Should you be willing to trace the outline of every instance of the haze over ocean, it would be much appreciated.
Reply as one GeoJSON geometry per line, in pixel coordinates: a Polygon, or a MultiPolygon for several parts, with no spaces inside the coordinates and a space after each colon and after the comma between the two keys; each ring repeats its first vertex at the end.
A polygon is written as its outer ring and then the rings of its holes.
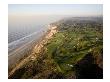
{"type": "Polygon", "coordinates": [[[31,4],[33,5],[25,4],[12,4],[8,5],[8,21],[9,37],[8,35],[9,39],[8,41],[9,43],[15,41],[28,35],[34,32],[40,31],[41,28],[45,29],[46,28],[45,25],[49,25],[48,24],[53,22],[59,20],[64,17],[85,16],[102,16],[102,5],[88,4],[89,5],[81,4],[83,5],[79,4],[61,4],[63,5],[59,4],[56,5],[52,4],[39,4],[35,5],[31,4]]]}

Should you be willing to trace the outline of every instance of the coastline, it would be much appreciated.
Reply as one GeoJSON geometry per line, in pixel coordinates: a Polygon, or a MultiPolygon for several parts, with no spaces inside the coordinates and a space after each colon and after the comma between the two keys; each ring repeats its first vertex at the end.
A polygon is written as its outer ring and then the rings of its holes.
{"type": "Polygon", "coordinates": [[[86,21],[88,22],[79,21],[79,23],[74,23],[73,19],[70,19],[70,22],[66,21],[59,23],[59,25],[55,23],[51,24],[48,26],[49,28],[47,32],[43,35],[34,47],[31,54],[27,54],[30,55],[26,57],[17,64],[16,65],[12,70],[13,71],[9,71],[9,75],[8,78],[11,79],[30,79],[28,78],[35,79],[59,79],[57,78],[66,79],[71,78],[71,79],[90,78],[95,78],[99,79],[103,78],[103,45],[103,38],[102,34],[103,34],[102,29],[98,29],[102,26],[101,24],[99,28],[99,24],[101,23],[96,23],[94,26],[94,23],[86,21]],[[93,26],[95,27],[97,28],[93,28],[93,26]],[[97,76],[98,74],[98,78],[97,76]]]}
{"type": "Polygon", "coordinates": [[[46,33],[43,34],[43,36],[41,36],[41,38],[35,42],[35,46],[31,48],[33,49],[29,51],[32,53],[28,54],[25,58],[25,55],[21,60],[20,58],[19,62],[17,62],[13,68],[9,71],[9,76],[7,77],[9,77],[18,69],[29,61],[32,60],[36,59],[37,55],[36,57],[35,53],[39,54],[42,49],[43,46],[47,43],[49,39],[51,39],[54,34],[57,33],[57,27],[55,26],[48,25],[49,28],[46,33]]]}

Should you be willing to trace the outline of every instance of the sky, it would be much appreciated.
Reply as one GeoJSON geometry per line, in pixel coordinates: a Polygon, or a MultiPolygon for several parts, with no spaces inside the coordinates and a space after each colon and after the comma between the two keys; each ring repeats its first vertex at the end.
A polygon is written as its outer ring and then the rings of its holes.
{"type": "Polygon", "coordinates": [[[10,4],[9,3],[8,8],[9,15],[14,15],[12,14],[16,15],[20,15],[24,14],[29,15],[33,14],[40,15],[66,15],[81,16],[99,16],[101,15],[102,17],[103,13],[103,5],[101,4],[35,4],[37,5],[31,4],[10,4]]]}

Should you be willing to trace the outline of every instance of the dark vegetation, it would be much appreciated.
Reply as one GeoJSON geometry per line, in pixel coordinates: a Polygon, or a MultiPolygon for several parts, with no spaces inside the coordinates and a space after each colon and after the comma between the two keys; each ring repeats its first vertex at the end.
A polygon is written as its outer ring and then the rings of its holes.
{"type": "Polygon", "coordinates": [[[58,33],[55,34],[51,40],[49,40],[47,44],[42,48],[42,52],[40,54],[36,54],[37,58],[33,61],[31,60],[20,68],[21,69],[16,70],[14,74],[9,77],[10,78],[25,78],[48,79],[75,79],[73,78],[80,79],[99,79],[103,78],[103,22],[102,18],[85,18],[81,17],[83,18],[70,18],[62,20],[52,24],[52,25],[56,25],[58,28],[58,33]]]}

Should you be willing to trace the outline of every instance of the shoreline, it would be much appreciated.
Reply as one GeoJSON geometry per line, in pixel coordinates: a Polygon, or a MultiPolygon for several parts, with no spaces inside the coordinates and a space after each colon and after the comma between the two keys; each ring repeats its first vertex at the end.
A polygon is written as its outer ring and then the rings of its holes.
{"type": "MultiPolygon", "coordinates": [[[[15,49],[14,48],[12,52],[10,52],[8,51],[8,69],[10,69],[10,68],[12,69],[13,67],[15,67],[16,64],[17,64],[24,59],[25,57],[29,56],[32,53],[33,49],[37,43],[38,44],[39,41],[44,37],[45,34],[47,33],[48,30],[48,27],[46,31],[43,31],[41,32],[41,35],[39,35],[37,36],[37,34],[40,34],[40,33],[37,33],[35,34],[35,32],[34,32],[34,37],[32,36],[32,38],[31,39],[34,39],[29,41],[20,42],[20,44],[19,47],[16,48],[15,49]],[[37,37],[36,37],[37,36],[37,37]]],[[[30,35],[27,35],[30,36],[30,35]]],[[[32,34],[31,34],[32,35],[32,34]]],[[[27,40],[27,39],[26,39],[27,40]]],[[[28,39],[29,40],[29,39],[28,39]]]]}
{"type": "MultiPolygon", "coordinates": [[[[35,46],[30,50],[32,52],[29,54],[25,57],[25,55],[22,59],[21,57],[21,61],[19,58],[19,63],[18,61],[15,65],[14,63],[15,66],[9,71],[9,77],[18,69],[23,65],[30,60],[33,60],[37,57],[33,54],[37,53],[41,53],[40,52],[42,48],[47,42],[50,38],[51,39],[54,34],[57,33],[57,29],[56,31],[57,27],[55,26],[51,26],[50,24],[49,28],[46,33],[45,33],[40,37],[42,38],[40,38],[35,42],[35,46]]],[[[9,66],[8,69],[10,69],[9,66]]]]}

